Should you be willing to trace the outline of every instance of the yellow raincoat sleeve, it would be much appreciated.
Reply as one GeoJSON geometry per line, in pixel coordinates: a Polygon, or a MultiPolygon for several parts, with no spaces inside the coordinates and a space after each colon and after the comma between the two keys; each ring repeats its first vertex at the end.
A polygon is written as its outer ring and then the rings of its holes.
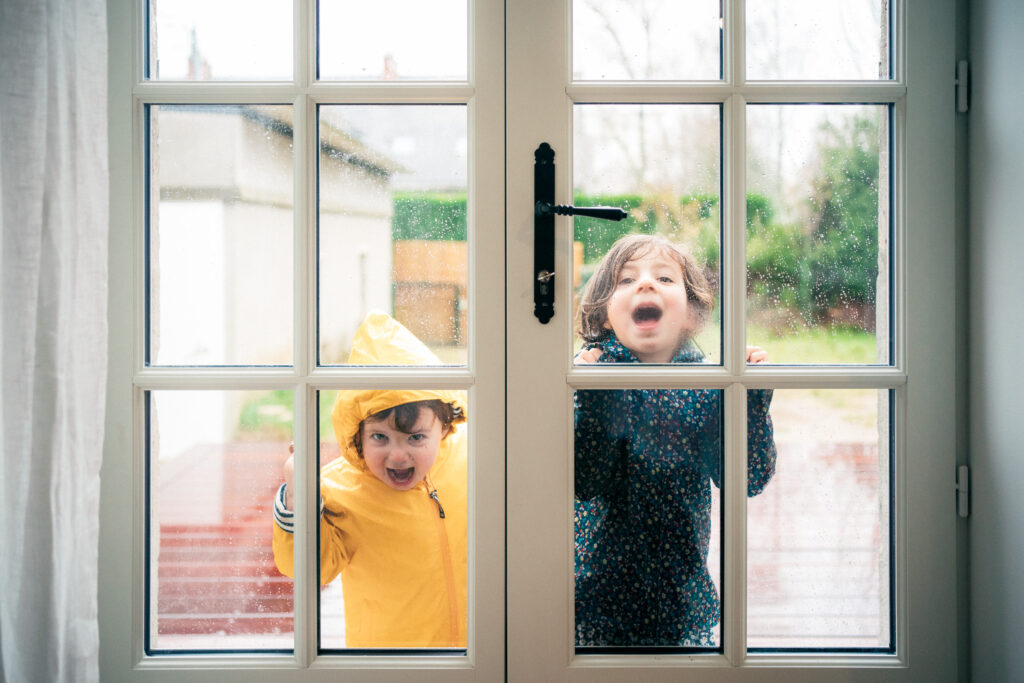
{"type": "MultiPolygon", "coordinates": [[[[348,564],[349,554],[346,548],[342,532],[335,523],[335,518],[343,516],[327,514],[321,508],[320,531],[320,582],[325,585],[334,580],[348,564]]],[[[293,513],[284,508],[284,490],[282,486],[275,501],[273,532],[273,552],[276,566],[281,573],[294,578],[294,540],[293,513]]]]}

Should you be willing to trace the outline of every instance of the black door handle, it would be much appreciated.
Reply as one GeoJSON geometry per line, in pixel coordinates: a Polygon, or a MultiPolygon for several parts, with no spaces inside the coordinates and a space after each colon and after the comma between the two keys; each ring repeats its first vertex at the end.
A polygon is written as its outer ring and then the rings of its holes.
{"type": "Polygon", "coordinates": [[[545,202],[538,202],[536,206],[536,212],[539,216],[553,213],[558,215],[579,216],[589,217],[607,220],[622,221],[628,214],[623,209],[616,207],[597,206],[589,207],[577,207],[570,205],[555,205],[545,202]]]}
{"type": "Polygon", "coordinates": [[[554,204],[555,184],[554,162],[555,152],[545,141],[535,151],[535,211],[534,276],[533,280],[535,309],[534,314],[542,324],[548,323],[554,313],[554,219],[555,215],[576,215],[608,220],[622,221],[628,214],[623,209],[615,207],[580,207],[554,204]]]}

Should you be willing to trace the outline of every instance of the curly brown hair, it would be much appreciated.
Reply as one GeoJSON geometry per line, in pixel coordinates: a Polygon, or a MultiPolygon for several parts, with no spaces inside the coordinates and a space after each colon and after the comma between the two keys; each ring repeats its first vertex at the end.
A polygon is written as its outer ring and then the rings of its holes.
{"type": "Polygon", "coordinates": [[[461,408],[451,403],[445,402],[439,399],[433,399],[402,404],[394,406],[373,414],[363,420],[351,440],[351,444],[362,458],[362,432],[366,421],[384,422],[394,415],[394,427],[399,431],[406,434],[411,434],[419,418],[421,408],[426,408],[432,411],[442,425],[442,438],[451,433],[453,424],[465,422],[466,418],[461,408]]]}
{"type": "Polygon", "coordinates": [[[595,342],[607,334],[607,305],[615,289],[622,270],[629,261],[657,250],[675,260],[681,267],[688,302],[695,315],[695,327],[691,335],[705,324],[713,308],[714,294],[701,268],[691,254],[681,246],[660,235],[630,234],[618,239],[600,262],[584,289],[580,302],[577,315],[578,332],[585,342],[595,342]]]}

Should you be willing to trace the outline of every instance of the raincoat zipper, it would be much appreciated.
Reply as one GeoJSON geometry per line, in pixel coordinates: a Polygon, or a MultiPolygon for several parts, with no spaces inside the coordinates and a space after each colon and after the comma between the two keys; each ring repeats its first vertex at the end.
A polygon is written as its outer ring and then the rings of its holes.
{"type": "Polygon", "coordinates": [[[452,645],[457,644],[459,639],[458,618],[458,608],[456,599],[454,570],[445,522],[445,514],[437,494],[437,490],[429,479],[425,478],[424,482],[428,493],[428,497],[434,501],[438,508],[439,515],[437,519],[438,534],[440,543],[448,594],[450,620],[450,634],[452,645]]]}
{"type": "Polygon", "coordinates": [[[434,500],[437,505],[440,519],[445,519],[445,513],[443,508],[439,500],[436,489],[432,489],[429,494],[429,497],[434,500]]]}

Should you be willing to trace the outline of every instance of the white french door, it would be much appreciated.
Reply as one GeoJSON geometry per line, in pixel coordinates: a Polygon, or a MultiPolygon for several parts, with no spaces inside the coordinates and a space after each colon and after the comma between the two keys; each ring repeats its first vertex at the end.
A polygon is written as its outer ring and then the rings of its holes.
{"type": "MultiPolygon", "coordinates": [[[[952,12],[952,3],[779,3],[749,0],[688,4],[586,0],[507,4],[509,432],[508,447],[508,680],[816,680],[841,674],[847,680],[951,680],[955,678],[953,452],[953,319],[946,309],[954,294],[952,234],[952,12]],[[633,580],[654,557],[622,560],[615,549],[595,550],[574,524],[573,392],[706,390],[721,399],[724,438],[721,493],[712,490],[709,572],[721,599],[720,621],[707,641],[631,649],[628,630],[596,643],[577,641],[578,606],[599,604],[638,631],[648,619],[641,600],[618,612],[607,602],[643,594],[603,583],[608,596],[574,596],[574,568],[574,540],[607,565],[622,565],[621,582],[633,580]],[[542,325],[533,315],[533,152],[542,141],[555,149],[555,203],[624,203],[637,230],[667,234],[698,254],[720,284],[713,316],[698,340],[708,362],[698,366],[574,366],[574,297],[608,243],[595,221],[556,217],[555,274],[554,318],[542,325]],[[774,286],[786,258],[801,259],[829,240],[822,205],[851,204],[852,187],[871,188],[867,239],[843,252],[850,261],[829,277],[820,262],[774,286]],[[758,496],[747,497],[745,445],[755,436],[745,407],[771,388],[777,458],[774,475],[758,496]],[[803,281],[820,312],[794,320],[791,311],[803,281]],[[868,180],[853,180],[852,147],[871,160],[868,180]],[[751,366],[744,361],[748,344],[766,348],[770,364],[751,366]],[[790,228],[794,241],[767,256],[764,248],[790,228]],[[853,294],[855,274],[871,273],[868,296],[853,294]],[[854,336],[868,342],[863,356],[843,352],[854,336]],[[837,181],[821,181],[835,164],[848,164],[837,181]],[[837,298],[825,295],[829,279],[845,281],[837,298]],[[801,247],[800,229],[813,233],[810,247],[801,247]],[[847,129],[843,143],[827,137],[847,129]],[[850,66],[859,49],[862,67],[850,66]],[[855,142],[857,126],[868,135],[855,142]]],[[[638,521],[619,539],[624,552],[637,552],[651,528],[638,521]]],[[[643,457],[628,461],[630,476],[645,477],[643,457]]]]}
{"type": "Polygon", "coordinates": [[[223,77],[201,29],[169,46],[187,57],[178,74],[167,61],[156,71],[151,17],[164,3],[110,0],[112,227],[111,232],[111,364],[102,511],[100,609],[103,680],[822,680],[953,680],[956,666],[953,470],[953,192],[953,2],[875,2],[868,21],[849,8],[818,16],[809,2],[794,20],[790,3],[728,0],[679,9],[675,3],[520,0],[437,4],[437,14],[454,11],[454,32],[416,57],[386,55],[381,76],[324,67],[332,56],[373,43],[371,28],[426,21],[416,3],[390,14],[359,10],[367,26],[346,24],[346,4],[297,0],[270,22],[228,21],[220,40],[266,46],[284,39],[290,50],[258,50],[223,77]],[[350,652],[333,641],[335,593],[316,591],[316,481],[333,391],[358,388],[456,389],[469,394],[467,648],[455,652],[350,652]],[[714,395],[722,428],[721,473],[713,491],[707,570],[721,604],[700,647],[578,649],[574,632],[574,391],[692,390],[714,395]],[[555,152],[555,203],[605,202],[627,209],[626,230],[663,233],[694,251],[710,279],[716,301],[698,341],[708,362],[695,366],[574,367],[573,299],[615,236],[601,226],[555,217],[554,317],[544,325],[534,316],[534,151],[545,141],[555,152]],[[296,448],[296,580],[277,586],[246,627],[230,612],[239,593],[189,603],[189,584],[251,585],[239,564],[212,578],[196,579],[208,537],[271,524],[248,464],[275,479],[289,440],[296,448]],[[351,335],[356,314],[381,306],[429,337],[431,295],[455,302],[437,367],[349,368],[327,334],[351,335]],[[381,177],[395,196],[464,195],[465,217],[455,276],[399,275],[399,264],[426,258],[375,238],[376,220],[397,221],[401,203],[381,194],[381,177]],[[868,236],[864,259],[819,272],[799,259],[781,276],[777,235],[825,252],[828,214],[865,200],[875,213],[868,236]],[[774,476],[759,497],[746,497],[749,392],[772,390],[777,457],[774,476]],[[883,76],[828,71],[840,62],[837,27],[868,27],[883,76]],[[438,186],[400,179],[416,166],[414,150],[445,142],[462,173],[438,186]],[[222,465],[185,470],[209,451],[189,445],[188,431],[219,430],[230,412],[230,431],[222,465]],[[211,524],[230,498],[266,513],[256,521],[211,524]],[[844,185],[843,149],[872,168],[868,178],[844,185]],[[464,40],[464,71],[429,71],[464,40]],[[746,345],[765,346],[772,363],[754,368],[744,362],[746,345]],[[193,550],[174,589],[176,547],[193,550]],[[225,227],[217,240],[195,228],[215,220],[225,227]],[[268,352],[246,342],[280,338],[268,352]],[[821,226],[814,243],[799,226],[821,226]],[[235,329],[220,319],[241,310],[235,329]]]}

